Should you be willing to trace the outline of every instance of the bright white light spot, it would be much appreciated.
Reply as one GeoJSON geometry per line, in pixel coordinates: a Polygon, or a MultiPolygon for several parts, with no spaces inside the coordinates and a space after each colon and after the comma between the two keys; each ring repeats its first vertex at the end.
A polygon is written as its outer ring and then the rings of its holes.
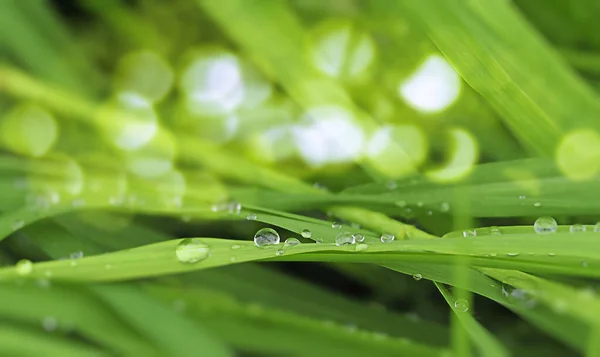
{"type": "Polygon", "coordinates": [[[116,146],[124,150],[134,150],[148,143],[154,136],[158,129],[158,124],[156,115],[150,102],[140,95],[132,92],[123,92],[118,95],[118,105],[107,112],[108,116],[104,118],[103,124],[110,138],[116,146]]]}
{"type": "Polygon", "coordinates": [[[294,127],[292,131],[293,139],[302,158],[310,165],[314,167],[319,167],[329,163],[342,163],[355,160],[361,155],[365,140],[363,131],[355,122],[353,115],[349,112],[342,108],[333,106],[324,106],[311,109],[304,114],[300,124],[294,127]]]}
{"type": "Polygon", "coordinates": [[[373,134],[368,143],[366,152],[372,165],[381,172],[390,177],[397,178],[416,171],[417,166],[421,164],[425,159],[427,154],[427,141],[425,136],[420,128],[414,125],[400,125],[398,126],[385,126],[380,128],[373,134]]]}
{"type": "Polygon", "coordinates": [[[452,155],[447,164],[441,168],[432,170],[426,173],[427,177],[433,181],[442,182],[447,182],[456,181],[467,175],[472,169],[476,163],[478,158],[478,145],[474,137],[468,132],[462,129],[454,128],[449,133],[453,141],[453,146],[452,155]]]}
{"type": "Polygon", "coordinates": [[[342,76],[355,77],[363,74],[373,61],[375,48],[372,39],[365,33],[354,31],[350,23],[341,23],[333,21],[320,26],[315,33],[312,46],[310,50],[311,58],[316,68],[322,72],[332,77],[338,78],[342,76]]]}
{"type": "Polygon", "coordinates": [[[231,54],[223,53],[223,54],[201,57],[192,62],[183,72],[181,80],[181,88],[186,96],[187,109],[193,114],[198,115],[216,115],[229,113],[239,106],[243,102],[245,95],[241,68],[237,57],[231,54]]]}
{"type": "Polygon", "coordinates": [[[426,60],[417,70],[415,73],[399,86],[398,90],[399,94],[410,106],[419,111],[431,113],[442,111],[451,105],[458,97],[460,93],[461,85],[460,77],[448,62],[442,57],[438,55],[431,55],[426,60]]]}
{"type": "Polygon", "coordinates": [[[600,170],[600,136],[596,131],[589,129],[582,129],[571,132],[565,136],[557,148],[556,157],[557,167],[568,177],[573,180],[578,181],[588,180],[597,175],[600,170]]]}

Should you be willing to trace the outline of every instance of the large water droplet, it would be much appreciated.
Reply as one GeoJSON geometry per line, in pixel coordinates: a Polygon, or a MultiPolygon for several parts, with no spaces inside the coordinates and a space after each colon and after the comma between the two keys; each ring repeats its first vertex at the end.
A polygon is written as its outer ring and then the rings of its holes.
{"type": "Polygon", "coordinates": [[[197,238],[187,238],[180,241],[176,248],[176,255],[178,260],[183,263],[195,263],[205,259],[210,256],[210,247],[197,238]]]}
{"type": "Polygon", "coordinates": [[[17,274],[22,275],[26,275],[30,274],[33,270],[33,263],[29,260],[25,259],[22,259],[16,263],[15,267],[17,274]]]}
{"type": "Polygon", "coordinates": [[[291,238],[287,238],[284,243],[285,246],[294,246],[300,244],[300,242],[297,238],[289,237],[291,238]]]}
{"type": "Polygon", "coordinates": [[[363,234],[359,233],[355,233],[354,236],[355,237],[355,241],[359,243],[363,242],[365,238],[363,234]]]}
{"type": "Polygon", "coordinates": [[[304,238],[310,239],[312,235],[312,233],[309,229],[305,229],[301,231],[301,236],[304,238]]]}
{"type": "Polygon", "coordinates": [[[569,231],[572,233],[585,232],[587,227],[581,224],[574,224],[569,227],[569,231]]]}
{"type": "Polygon", "coordinates": [[[536,233],[540,234],[553,233],[557,231],[558,227],[557,223],[555,219],[551,217],[544,216],[537,219],[534,223],[534,229],[536,233]]]}
{"type": "Polygon", "coordinates": [[[414,280],[418,281],[422,279],[422,274],[418,273],[413,275],[414,280]]]}
{"type": "Polygon", "coordinates": [[[454,303],[454,307],[456,311],[461,312],[467,312],[469,309],[469,304],[467,300],[463,299],[457,299],[454,303]]]}
{"type": "Polygon", "coordinates": [[[336,236],[335,241],[335,245],[340,246],[350,244],[354,244],[355,242],[355,238],[353,234],[349,232],[341,232],[336,236]]]}
{"type": "Polygon", "coordinates": [[[388,243],[394,241],[395,237],[393,234],[387,233],[385,233],[381,235],[380,239],[382,243],[388,243]]]}
{"type": "Polygon", "coordinates": [[[280,237],[278,233],[274,229],[268,228],[262,228],[255,234],[254,239],[254,244],[260,248],[272,245],[278,245],[280,242],[280,237]]]}

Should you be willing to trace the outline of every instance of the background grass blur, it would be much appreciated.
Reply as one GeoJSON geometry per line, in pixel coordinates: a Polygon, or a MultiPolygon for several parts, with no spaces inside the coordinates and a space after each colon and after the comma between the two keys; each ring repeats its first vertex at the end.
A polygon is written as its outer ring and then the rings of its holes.
{"type": "Polygon", "coordinates": [[[169,0],[0,0],[0,356],[600,356],[600,300],[597,295],[600,272],[600,81],[600,5],[597,1],[523,0],[169,0]],[[274,228],[277,235],[266,235],[264,228],[274,228]]]}

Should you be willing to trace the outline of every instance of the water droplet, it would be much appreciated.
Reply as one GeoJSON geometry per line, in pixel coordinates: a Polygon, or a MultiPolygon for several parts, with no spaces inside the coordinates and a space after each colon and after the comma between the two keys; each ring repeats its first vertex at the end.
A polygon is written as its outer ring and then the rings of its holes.
{"type": "Polygon", "coordinates": [[[544,216],[539,218],[534,222],[534,226],[533,227],[536,233],[540,234],[553,233],[557,231],[558,227],[557,223],[555,219],[551,217],[544,216]]]}
{"type": "Polygon", "coordinates": [[[82,251],[80,251],[71,253],[70,252],[69,259],[73,260],[75,259],[79,259],[83,258],[84,254],[82,251]]]}
{"type": "Polygon", "coordinates": [[[352,224],[351,222],[351,227],[355,229],[360,229],[361,227],[361,225],[357,223],[353,222],[352,224]]]}
{"type": "Polygon", "coordinates": [[[457,299],[454,303],[454,308],[459,312],[467,312],[469,309],[469,304],[467,300],[463,299],[457,299]]]}
{"type": "Polygon", "coordinates": [[[402,208],[405,207],[406,207],[407,203],[406,201],[402,200],[395,202],[395,205],[402,208]]]}
{"type": "Polygon", "coordinates": [[[357,244],[355,250],[358,251],[364,251],[368,249],[368,245],[363,243],[359,243],[361,244],[357,244]]]}
{"type": "Polygon", "coordinates": [[[13,232],[14,231],[16,231],[24,227],[25,223],[23,220],[15,220],[12,225],[13,232]]]}
{"type": "Polygon", "coordinates": [[[255,234],[254,239],[254,244],[260,248],[272,245],[278,245],[280,242],[280,237],[278,233],[274,229],[268,228],[262,228],[255,234]]]}
{"type": "Polygon", "coordinates": [[[240,214],[242,207],[241,203],[233,201],[228,203],[227,208],[228,213],[237,215],[240,214]]]}
{"type": "Polygon", "coordinates": [[[332,228],[336,229],[340,229],[342,226],[342,224],[337,222],[332,222],[332,228]]]}
{"type": "Polygon", "coordinates": [[[491,228],[490,226],[490,235],[500,235],[502,234],[500,228],[496,226],[492,226],[491,228]]]}
{"type": "Polygon", "coordinates": [[[516,257],[520,254],[517,252],[512,252],[511,253],[507,253],[505,254],[509,257],[516,257]]]}
{"type": "Polygon", "coordinates": [[[285,240],[284,245],[289,247],[290,246],[294,246],[300,244],[300,241],[296,238],[290,237],[285,240]]]}
{"type": "Polygon", "coordinates": [[[418,281],[422,279],[422,274],[418,273],[413,275],[414,280],[418,281]]]}
{"type": "Polygon", "coordinates": [[[541,207],[542,203],[541,205],[541,202],[536,202],[532,205],[535,207],[541,207]]]}
{"type": "Polygon", "coordinates": [[[552,257],[556,256],[556,253],[552,252],[550,252],[549,251],[548,256],[552,257]]]}
{"type": "Polygon", "coordinates": [[[448,212],[450,209],[450,204],[447,202],[444,202],[440,203],[440,211],[443,212],[448,212]]]}
{"type": "Polygon", "coordinates": [[[203,260],[209,257],[211,252],[209,246],[203,243],[200,239],[196,238],[187,238],[180,241],[176,248],[176,255],[178,260],[183,263],[195,263],[203,260]]]}
{"type": "Polygon", "coordinates": [[[569,231],[572,233],[585,232],[587,227],[581,224],[575,224],[570,226],[569,231]]]}
{"type": "Polygon", "coordinates": [[[428,212],[427,210],[427,215],[432,216],[433,215],[433,211],[429,210],[428,212]]]}
{"type": "Polygon", "coordinates": [[[475,237],[477,234],[476,230],[467,230],[463,231],[463,237],[467,238],[471,237],[475,237]]]}
{"type": "Polygon", "coordinates": [[[597,222],[594,226],[594,232],[600,232],[600,222],[597,222]]]}
{"type": "Polygon", "coordinates": [[[522,200],[526,199],[526,196],[522,195],[518,197],[521,201],[522,200]]]}
{"type": "Polygon", "coordinates": [[[16,271],[18,275],[26,275],[30,274],[33,270],[33,264],[30,260],[24,259],[22,259],[17,262],[15,266],[16,271]]]}
{"type": "Polygon", "coordinates": [[[385,233],[381,235],[380,239],[382,243],[388,243],[394,241],[395,237],[393,234],[387,233],[385,233]]]}
{"type": "Polygon", "coordinates": [[[420,201],[416,203],[417,207],[423,207],[424,203],[421,201],[420,201]]]}
{"type": "Polygon", "coordinates": [[[313,240],[314,240],[316,244],[321,244],[323,243],[323,239],[321,238],[313,238],[313,240]]]}
{"type": "Polygon", "coordinates": [[[395,190],[397,187],[398,186],[396,181],[392,180],[391,180],[386,183],[386,187],[390,190],[395,190]]]}
{"type": "Polygon", "coordinates": [[[251,213],[246,216],[247,221],[248,220],[253,221],[257,219],[257,215],[253,213],[251,213]]]}
{"type": "Polygon", "coordinates": [[[360,233],[356,233],[354,234],[355,240],[356,242],[360,243],[364,241],[365,239],[364,235],[360,233]]]}
{"type": "Polygon", "coordinates": [[[305,229],[301,231],[301,236],[304,238],[310,239],[312,235],[312,233],[309,229],[305,229]]]}
{"type": "Polygon", "coordinates": [[[52,317],[44,317],[42,321],[42,326],[45,331],[50,332],[54,331],[56,330],[58,326],[58,322],[56,318],[52,317]]]}
{"type": "Polygon", "coordinates": [[[236,245],[232,245],[231,249],[236,250],[236,249],[240,249],[241,247],[241,245],[235,244],[236,245]]]}
{"type": "Polygon", "coordinates": [[[276,256],[280,256],[284,254],[286,252],[282,249],[280,249],[276,251],[276,256]]]}
{"type": "Polygon", "coordinates": [[[502,283],[502,294],[511,302],[519,305],[529,309],[533,308],[537,305],[537,301],[533,295],[531,290],[516,288],[509,283],[514,280],[516,280],[512,278],[508,278],[506,283],[502,283]]]}
{"type": "Polygon", "coordinates": [[[350,244],[354,244],[355,242],[355,238],[353,234],[349,232],[341,232],[336,236],[335,241],[336,246],[340,246],[350,244]]]}

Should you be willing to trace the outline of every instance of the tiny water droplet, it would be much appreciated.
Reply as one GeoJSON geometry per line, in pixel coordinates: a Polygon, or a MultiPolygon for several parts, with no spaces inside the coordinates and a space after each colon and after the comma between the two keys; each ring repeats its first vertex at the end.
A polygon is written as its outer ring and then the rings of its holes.
{"type": "Polygon", "coordinates": [[[542,203],[541,205],[541,202],[536,202],[532,205],[535,207],[541,207],[542,203]]]}
{"type": "Polygon", "coordinates": [[[272,245],[278,245],[280,242],[280,237],[278,233],[274,229],[268,228],[262,228],[255,234],[254,239],[254,244],[260,248],[272,245]]]}
{"type": "Polygon", "coordinates": [[[520,254],[517,252],[513,252],[511,253],[507,253],[505,254],[509,257],[516,257],[520,254]]]}
{"type": "Polygon", "coordinates": [[[313,238],[313,240],[314,240],[316,244],[321,244],[323,243],[323,239],[321,238],[313,238]]]}
{"type": "Polygon", "coordinates": [[[337,222],[332,222],[332,228],[336,229],[340,229],[342,226],[342,224],[337,222]]]}
{"type": "Polygon", "coordinates": [[[364,241],[365,239],[364,235],[360,233],[355,233],[354,235],[356,242],[360,243],[364,241]]]}
{"type": "Polygon", "coordinates": [[[363,243],[359,243],[361,244],[357,244],[355,250],[358,251],[364,251],[368,249],[368,245],[363,243]]]}
{"type": "Polygon", "coordinates": [[[395,205],[402,208],[406,207],[407,203],[406,201],[402,200],[395,202],[395,205]]]}
{"type": "Polygon", "coordinates": [[[397,187],[398,186],[396,181],[392,180],[391,180],[386,183],[386,187],[390,190],[395,190],[397,187]]]}
{"type": "Polygon", "coordinates": [[[421,201],[420,201],[416,203],[417,207],[423,207],[424,203],[421,201]]]}
{"type": "Polygon", "coordinates": [[[282,249],[280,249],[276,251],[276,256],[280,256],[284,254],[286,252],[282,249]]]}
{"type": "Polygon", "coordinates": [[[393,234],[387,233],[385,233],[381,235],[380,239],[382,243],[388,243],[394,241],[395,237],[393,234]]]}
{"type": "Polygon", "coordinates": [[[457,299],[454,303],[454,308],[459,312],[467,312],[469,309],[469,304],[467,300],[463,299],[457,299]]]}
{"type": "Polygon", "coordinates": [[[587,227],[581,224],[574,224],[569,227],[569,231],[572,233],[585,232],[587,227]]]}
{"type": "Polygon", "coordinates": [[[285,246],[294,246],[300,244],[300,242],[297,238],[289,237],[291,238],[287,238],[284,243],[285,246]]]}
{"type": "Polygon", "coordinates": [[[509,283],[512,281],[516,282],[514,278],[508,278],[507,283],[503,283],[501,288],[502,290],[502,294],[511,302],[519,305],[529,309],[533,308],[537,305],[537,301],[532,293],[532,290],[529,290],[516,288],[509,283]]]}
{"type": "Polygon", "coordinates": [[[444,202],[440,203],[440,211],[443,212],[448,212],[450,209],[450,204],[447,202],[444,202]]]}
{"type": "Polygon", "coordinates": [[[600,222],[597,222],[594,226],[594,232],[600,232],[600,222]]]}
{"type": "Polygon", "coordinates": [[[556,232],[558,228],[558,225],[555,219],[551,217],[545,216],[538,218],[534,223],[533,227],[535,232],[539,234],[543,234],[552,233],[556,232]]]}
{"type": "Polygon", "coordinates": [[[301,231],[301,236],[304,238],[310,239],[312,235],[312,233],[309,229],[305,229],[301,231]]]}
{"type": "Polygon", "coordinates": [[[427,215],[432,216],[433,215],[433,211],[429,210],[428,212],[427,210],[427,215]]]}
{"type": "Polygon", "coordinates": [[[548,256],[552,257],[556,256],[556,253],[552,252],[550,252],[549,251],[548,256]]]}
{"type": "Polygon", "coordinates": [[[496,226],[492,226],[491,228],[490,226],[490,235],[500,235],[502,234],[500,228],[496,226]]]}
{"type": "Polygon", "coordinates": [[[233,256],[230,258],[230,262],[232,263],[237,262],[237,257],[233,256]]]}
{"type": "Polygon", "coordinates": [[[478,236],[477,235],[477,231],[475,230],[464,230],[463,233],[463,237],[467,238],[472,237],[478,236]]]}
{"type": "Polygon", "coordinates": [[[234,201],[230,202],[229,201],[227,208],[228,213],[237,215],[240,214],[242,207],[241,203],[234,201]]]}
{"type": "Polygon", "coordinates": [[[241,245],[237,244],[233,245],[232,244],[231,249],[232,249],[234,250],[242,248],[241,247],[241,245]]]}
{"type": "Polygon", "coordinates": [[[526,196],[522,195],[518,197],[521,201],[522,200],[526,199],[526,196]]]}
{"type": "Polygon", "coordinates": [[[350,244],[355,244],[355,238],[353,234],[349,232],[341,232],[336,236],[335,241],[336,246],[340,246],[350,244]]]}
{"type": "Polygon", "coordinates": [[[422,274],[418,273],[413,275],[414,280],[418,281],[422,279],[422,274]]]}
{"type": "Polygon", "coordinates": [[[12,225],[13,232],[14,231],[16,231],[24,227],[25,223],[24,221],[19,219],[20,220],[15,220],[12,225]]]}
{"type": "Polygon", "coordinates": [[[18,275],[22,275],[22,276],[30,274],[33,270],[33,264],[30,260],[24,259],[22,259],[17,262],[15,266],[16,271],[18,275]]]}
{"type": "Polygon", "coordinates": [[[84,254],[82,251],[80,251],[71,253],[70,252],[69,259],[79,259],[83,258],[84,254]]]}
{"type": "Polygon", "coordinates": [[[253,213],[251,213],[246,216],[246,220],[248,220],[253,221],[257,219],[257,215],[253,213]]]}
{"type": "Polygon", "coordinates": [[[210,247],[197,238],[187,238],[180,241],[176,248],[176,256],[179,261],[183,263],[195,263],[204,260],[210,256],[210,247]]]}
{"type": "Polygon", "coordinates": [[[56,330],[58,326],[58,322],[56,318],[52,317],[44,317],[42,321],[42,326],[45,331],[50,332],[54,331],[56,330]]]}

